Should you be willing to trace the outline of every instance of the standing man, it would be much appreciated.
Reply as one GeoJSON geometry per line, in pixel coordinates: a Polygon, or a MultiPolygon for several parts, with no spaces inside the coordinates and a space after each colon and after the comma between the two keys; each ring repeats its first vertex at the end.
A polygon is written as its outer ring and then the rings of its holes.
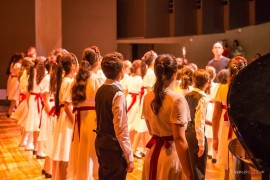
{"type": "Polygon", "coordinates": [[[216,73],[217,73],[221,70],[223,69],[227,69],[228,68],[228,64],[230,60],[231,59],[227,59],[229,58],[223,56],[222,54],[224,50],[222,43],[223,42],[217,42],[215,43],[214,44],[212,49],[213,55],[214,53],[214,58],[208,62],[207,66],[211,66],[215,68],[216,69],[216,73]]]}

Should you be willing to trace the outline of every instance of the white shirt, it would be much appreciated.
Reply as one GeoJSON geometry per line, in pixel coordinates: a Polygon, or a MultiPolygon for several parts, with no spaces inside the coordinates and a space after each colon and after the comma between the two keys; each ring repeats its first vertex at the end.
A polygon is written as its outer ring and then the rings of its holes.
{"type": "Polygon", "coordinates": [[[201,90],[197,88],[194,88],[193,91],[200,93],[202,96],[202,98],[200,99],[196,108],[195,117],[195,125],[196,137],[198,141],[198,143],[199,149],[204,150],[205,138],[205,131],[204,133],[205,128],[205,124],[207,108],[207,102],[208,102],[206,94],[201,90]]]}
{"type": "Polygon", "coordinates": [[[114,116],[113,123],[116,136],[121,148],[125,154],[125,158],[128,163],[132,161],[133,161],[133,156],[129,135],[127,120],[127,116],[126,103],[125,95],[122,90],[123,90],[122,86],[121,85],[118,81],[110,79],[105,79],[107,80],[103,83],[106,85],[114,85],[118,87],[121,91],[118,91],[115,95],[113,99],[112,106],[112,112],[114,116]]]}

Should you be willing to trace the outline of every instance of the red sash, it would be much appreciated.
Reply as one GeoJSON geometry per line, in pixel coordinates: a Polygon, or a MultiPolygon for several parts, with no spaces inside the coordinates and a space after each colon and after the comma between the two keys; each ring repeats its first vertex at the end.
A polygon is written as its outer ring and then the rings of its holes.
{"type": "Polygon", "coordinates": [[[173,141],[173,136],[168,136],[160,137],[155,135],[154,134],[148,143],[147,143],[146,147],[150,149],[155,144],[156,144],[155,149],[154,147],[153,153],[151,157],[150,163],[150,167],[149,180],[156,180],[157,172],[157,166],[158,160],[162,146],[164,145],[164,146],[167,150],[171,145],[172,144],[168,141],[173,141]]]}
{"type": "MultiPolygon", "coordinates": [[[[49,112],[49,115],[52,116],[59,116],[60,115],[60,110],[59,111],[59,112],[56,112],[56,109],[54,105],[49,112]]],[[[64,108],[64,104],[60,104],[59,109],[61,109],[63,106],[64,108]]]]}
{"type": "Polygon", "coordinates": [[[129,112],[131,108],[132,108],[136,101],[137,97],[139,94],[137,93],[130,93],[132,92],[128,93],[132,96],[132,100],[130,105],[129,106],[127,110],[127,112],[129,112]]]}
{"type": "MultiPolygon", "coordinates": [[[[226,111],[224,115],[224,121],[229,121],[228,114],[227,106],[226,105],[222,105],[222,109],[226,110],[226,111]]],[[[233,132],[232,127],[231,125],[230,125],[227,139],[231,139],[232,137],[233,132]]]]}
{"type": "Polygon", "coordinates": [[[26,99],[26,94],[20,93],[20,95],[19,100],[20,98],[19,104],[22,104],[20,103],[26,99]]]}
{"type": "MultiPolygon", "coordinates": [[[[42,115],[41,113],[41,115],[39,127],[40,129],[42,122],[42,118],[43,120],[42,115]]],[[[42,111],[44,107],[44,102],[42,100],[42,111]]],[[[49,102],[54,102],[54,99],[50,99],[49,102]]],[[[49,115],[51,115],[50,112],[51,112],[50,110],[49,115]]],[[[55,112],[55,107],[54,110],[55,112]]],[[[52,109],[51,108],[51,110],[52,110],[52,109]]]]}
{"type": "Polygon", "coordinates": [[[141,87],[140,98],[140,103],[141,103],[142,98],[145,93],[145,91],[146,87],[141,87]]]}
{"type": "Polygon", "coordinates": [[[41,93],[38,93],[30,92],[30,95],[35,95],[35,100],[37,103],[38,113],[40,113],[40,103],[42,103],[42,97],[41,93]]]}
{"type": "Polygon", "coordinates": [[[95,107],[93,106],[83,106],[81,107],[74,107],[72,112],[75,113],[76,113],[75,118],[74,128],[72,140],[73,142],[74,137],[74,133],[76,124],[78,124],[78,129],[79,141],[80,139],[80,131],[81,121],[80,112],[82,111],[95,110],[95,107]]]}

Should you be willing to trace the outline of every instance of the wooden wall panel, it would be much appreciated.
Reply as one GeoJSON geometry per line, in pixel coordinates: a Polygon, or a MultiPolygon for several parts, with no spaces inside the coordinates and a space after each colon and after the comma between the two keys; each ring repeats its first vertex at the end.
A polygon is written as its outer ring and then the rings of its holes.
{"type": "Polygon", "coordinates": [[[0,69],[0,89],[6,89],[6,85],[7,77],[5,73],[11,56],[16,52],[25,51],[27,50],[29,46],[35,45],[35,0],[29,0],[25,1],[17,0],[1,0],[0,3],[0,44],[0,60],[1,64],[0,69]]]}

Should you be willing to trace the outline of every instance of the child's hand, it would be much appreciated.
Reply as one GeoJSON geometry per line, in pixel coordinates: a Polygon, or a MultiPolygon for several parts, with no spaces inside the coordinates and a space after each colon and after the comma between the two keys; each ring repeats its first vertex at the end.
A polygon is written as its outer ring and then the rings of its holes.
{"type": "Polygon", "coordinates": [[[199,149],[198,154],[197,152],[198,157],[201,157],[204,153],[204,149],[199,149]]]}
{"type": "Polygon", "coordinates": [[[134,167],[134,163],[132,161],[127,164],[127,169],[125,170],[129,173],[131,173],[133,171],[134,167]]]}

